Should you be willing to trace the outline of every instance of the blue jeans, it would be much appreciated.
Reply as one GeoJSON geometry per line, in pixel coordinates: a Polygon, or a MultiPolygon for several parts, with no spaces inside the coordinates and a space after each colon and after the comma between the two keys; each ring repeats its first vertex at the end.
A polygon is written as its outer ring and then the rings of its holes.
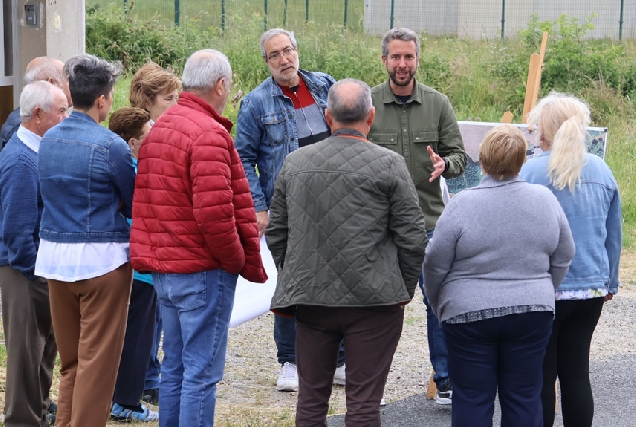
{"type": "Polygon", "coordinates": [[[159,419],[160,427],[201,427],[214,425],[214,412],[216,400],[216,384],[223,378],[228,336],[228,328],[238,276],[228,273],[221,269],[190,274],[169,274],[153,273],[153,280],[161,307],[164,330],[164,356],[161,373],[159,419]]]}
{"type": "MultiPolygon", "coordinates": [[[[418,282],[424,296],[423,302],[426,306],[427,318],[427,336],[429,348],[430,360],[434,370],[434,380],[438,388],[449,381],[448,354],[447,345],[441,325],[434,313],[424,292],[423,277],[421,273],[418,282]]],[[[434,230],[427,230],[427,236],[429,241],[433,238],[434,230]]]]}
{"type": "MultiPolygon", "coordinates": [[[[275,314],[274,327],[274,338],[277,348],[277,356],[278,362],[282,365],[285,363],[291,363],[296,364],[296,319],[282,316],[275,314]]],[[[345,364],[345,358],[344,339],[340,344],[338,355],[337,366],[339,367],[345,364]]]]}
{"type": "Polygon", "coordinates": [[[530,427],[543,427],[543,417],[541,395],[543,380],[543,362],[547,344],[552,331],[553,313],[546,311],[517,314],[460,324],[442,324],[450,351],[449,358],[453,391],[452,426],[491,427],[494,410],[494,401],[498,392],[501,406],[501,427],[525,426],[530,427]]]}
{"type": "Polygon", "coordinates": [[[144,390],[159,389],[160,379],[161,363],[158,358],[158,351],[160,346],[161,336],[163,330],[163,326],[161,318],[161,306],[157,305],[155,322],[154,327],[154,339],[152,345],[149,362],[147,367],[144,390]]]}

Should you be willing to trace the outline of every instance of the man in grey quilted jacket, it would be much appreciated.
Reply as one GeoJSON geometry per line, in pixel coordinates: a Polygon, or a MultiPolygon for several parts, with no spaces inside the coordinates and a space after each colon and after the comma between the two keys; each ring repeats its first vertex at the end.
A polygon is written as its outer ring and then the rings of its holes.
{"type": "Polygon", "coordinates": [[[279,271],[278,283],[271,305],[272,311],[297,317],[296,351],[299,381],[296,427],[325,425],[339,345],[343,337],[347,347],[346,381],[347,405],[346,426],[380,427],[380,402],[391,363],[402,329],[404,312],[402,308],[413,298],[427,242],[425,219],[419,205],[417,194],[403,157],[392,151],[369,142],[366,138],[375,115],[369,87],[359,80],[347,79],[335,83],[328,95],[326,118],[333,135],[320,142],[300,149],[288,155],[277,179],[270,209],[270,221],[265,233],[268,245],[279,271]]]}

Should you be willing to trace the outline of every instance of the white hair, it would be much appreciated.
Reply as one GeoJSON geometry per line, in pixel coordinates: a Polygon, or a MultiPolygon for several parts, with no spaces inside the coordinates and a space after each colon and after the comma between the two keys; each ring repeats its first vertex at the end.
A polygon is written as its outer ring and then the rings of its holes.
{"type": "Polygon", "coordinates": [[[219,51],[211,49],[204,49],[193,53],[188,59],[185,65],[182,76],[182,87],[184,91],[191,91],[207,92],[212,89],[217,82],[224,78],[226,89],[230,88],[232,70],[229,61],[225,55],[219,51]]]}
{"type": "Polygon", "coordinates": [[[37,64],[27,68],[24,78],[25,82],[25,86],[39,80],[43,80],[52,81],[59,85],[62,85],[65,79],[62,71],[63,63],[55,58],[45,57],[40,57],[33,61],[40,60],[36,63],[37,64]]]}
{"type": "Polygon", "coordinates": [[[65,97],[64,92],[58,87],[44,80],[36,80],[23,88],[20,98],[20,119],[23,124],[32,118],[33,111],[37,106],[46,112],[51,112],[54,106],[55,100],[55,92],[58,91],[61,95],[65,97]]]}
{"type": "Polygon", "coordinates": [[[260,39],[260,47],[261,53],[263,58],[266,58],[267,54],[265,50],[265,43],[270,39],[278,35],[282,34],[288,36],[293,47],[296,49],[298,48],[297,40],[296,40],[293,32],[280,28],[274,28],[270,29],[263,33],[260,39]]]}
{"type": "Polygon", "coordinates": [[[585,163],[586,151],[587,127],[591,121],[589,108],[585,102],[570,95],[553,92],[541,100],[529,114],[527,123],[531,126],[537,125],[538,131],[538,138],[551,150],[548,165],[548,175],[553,186],[558,189],[568,188],[572,193],[580,181],[581,173],[585,163]]]}

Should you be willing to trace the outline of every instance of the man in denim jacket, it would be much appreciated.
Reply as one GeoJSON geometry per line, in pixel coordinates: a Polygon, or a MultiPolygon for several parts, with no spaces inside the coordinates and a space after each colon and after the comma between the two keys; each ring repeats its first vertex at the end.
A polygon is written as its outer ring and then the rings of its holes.
{"type": "MultiPolygon", "coordinates": [[[[260,237],[268,224],[268,211],[273,194],[275,181],[287,155],[299,148],[321,141],[331,134],[324,116],[328,91],[335,82],[332,76],[319,72],[307,72],[299,68],[298,45],[293,33],[280,28],[267,30],[260,38],[261,54],[271,73],[270,77],[249,93],[242,101],[239,110],[235,145],[240,156],[248,179],[256,211],[260,237]]],[[[295,339],[296,331],[295,320],[275,315],[274,336],[277,347],[277,356],[282,368],[277,384],[278,391],[294,391],[299,388],[295,360],[295,339]]],[[[333,380],[338,384],[344,385],[344,353],[342,348],[339,357],[339,367],[333,380]]]]}

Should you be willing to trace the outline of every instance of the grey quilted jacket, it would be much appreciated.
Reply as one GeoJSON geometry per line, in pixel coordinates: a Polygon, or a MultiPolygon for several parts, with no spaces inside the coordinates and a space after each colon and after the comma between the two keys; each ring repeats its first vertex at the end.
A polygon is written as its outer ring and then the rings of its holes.
{"type": "Polygon", "coordinates": [[[388,305],[410,301],[414,295],[427,241],[424,216],[420,208],[416,191],[403,157],[389,150],[362,139],[334,135],[318,143],[300,149],[287,156],[276,183],[270,210],[270,221],[265,233],[268,245],[278,269],[278,282],[271,304],[272,310],[283,312],[299,304],[338,307],[354,307],[388,305]]]}

